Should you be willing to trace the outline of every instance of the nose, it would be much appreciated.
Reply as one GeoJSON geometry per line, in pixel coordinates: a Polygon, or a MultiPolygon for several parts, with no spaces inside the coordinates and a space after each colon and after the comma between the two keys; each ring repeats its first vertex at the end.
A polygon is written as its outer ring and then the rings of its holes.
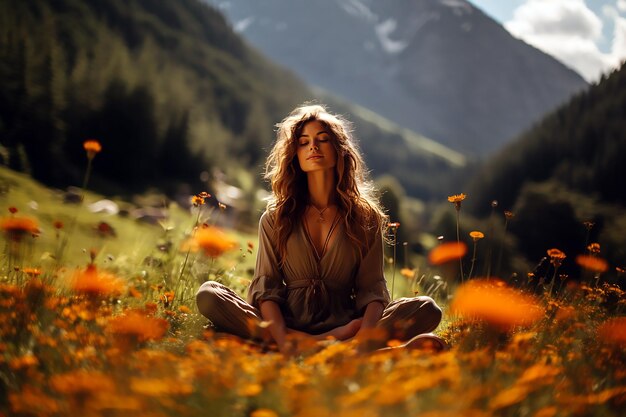
{"type": "Polygon", "coordinates": [[[311,150],[319,150],[319,146],[316,144],[312,143],[311,146],[311,150]]]}

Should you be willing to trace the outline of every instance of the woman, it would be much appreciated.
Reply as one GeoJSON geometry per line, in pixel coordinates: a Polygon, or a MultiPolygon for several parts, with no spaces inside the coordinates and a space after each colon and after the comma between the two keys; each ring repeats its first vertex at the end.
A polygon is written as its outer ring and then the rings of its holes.
{"type": "Polygon", "coordinates": [[[266,322],[272,339],[283,353],[287,350],[289,335],[307,335],[319,340],[331,337],[342,341],[377,331],[385,334],[382,343],[391,338],[407,340],[407,346],[416,346],[423,340],[435,341],[443,348],[443,342],[435,336],[423,334],[433,331],[441,321],[441,310],[430,297],[403,298],[390,302],[383,270],[383,240],[386,217],[374,196],[371,184],[366,178],[364,162],[352,138],[347,120],[329,113],[320,105],[305,105],[295,109],[278,125],[277,140],[267,160],[265,178],[271,182],[272,194],[265,212],[260,219],[258,254],[254,278],[249,287],[247,303],[224,285],[214,282],[204,282],[197,294],[197,304],[200,312],[221,330],[245,338],[258,337],[253,323],[266,322]]]}

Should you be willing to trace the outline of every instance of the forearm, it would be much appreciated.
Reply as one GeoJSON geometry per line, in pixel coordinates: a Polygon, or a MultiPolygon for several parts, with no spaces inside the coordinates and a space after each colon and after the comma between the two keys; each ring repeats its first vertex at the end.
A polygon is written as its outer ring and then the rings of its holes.
{"type": "Polygon", "coordinates": [[[384,309],[383,303],[376,301],[370,303],[366,306],[361,327],[363,329],[371,328],[375,327],[378,322],[381,319],[384,309]]]}
{"type": "Polygon", "coordinates": [[[278,304],[274,301],[268,301],[261,301],[260,308],[262,319],[270,323],[268,328],[272,337],[280,349],[282,350],[285,343],[288,330],[286,327],[283,315],[278,304]]]}

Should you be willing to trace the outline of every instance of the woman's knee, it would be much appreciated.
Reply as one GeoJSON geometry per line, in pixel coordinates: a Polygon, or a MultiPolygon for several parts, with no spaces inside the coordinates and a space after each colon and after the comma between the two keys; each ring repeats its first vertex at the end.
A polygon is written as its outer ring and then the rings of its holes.
{"type": "Polygon", "coordinates": [[[442,310],[432,298],[427,296],[421,296],[416,298],[418,298],[420,315],[425,318],[430,323],[432,323],[433,329],[437,327],[441,321],[442,317],[442,310]]]}
{"type": "Polygon", "coordinates": [[[217,304],[222,297],[220,296],[224,289],[224,285],[214,281],[207,281],[201,285],[196,294],[196,302],[199,312],[209,318],[214,314],[211,314],[217,304]]]}

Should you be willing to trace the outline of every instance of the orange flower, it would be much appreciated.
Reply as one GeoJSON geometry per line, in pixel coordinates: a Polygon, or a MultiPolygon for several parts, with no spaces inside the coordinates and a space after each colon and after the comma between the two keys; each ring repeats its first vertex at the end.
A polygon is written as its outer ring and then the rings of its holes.
{"type": "Polygon", "coordinates": [[[23,268],[22,271],[23,272],[33,278],[40,275],[42,273],[41,269],[36,268],[32,268],[26,267],[28,268],[23,268]]]}
{"type": "Polygon", "coordinates": [[[447,242],[437,246],[431,250],[428,256],[430,263],[434,265],[438,265],[462,258],[466,254],[467,250],[467,246],[462,242],[447,242]]]}
{"type": "Polygon", "coordinates": [[[9,392],[8,397],[11,412],[15,415],[34,415],[41,416],[58,415],[60,408],[56,400],[46,394],[39,388],[36,388],[25,384],[16,392],[9,392]]]}
{"type": "Polygon", "coordinates": [[[449,202],[454,204],[457,211],[460,210],[462,201],[467,197],[464,193],[461,193],[461,194],[449,196],[448,199],[449,202]]]}
{"type": "Polygon", "coordinates": [[[199,196],[200,195],[195,195],[191,197],[191,202],[194,207],[197,207],[205,204],[205,200],[204,198],[199,196]]]}
{"type": "Polygon", "coordinates": [[[182,395],[189,394],[193,391],[193,387],[188,383],[177,381],[177,383],[173,384],[171,378],[158,378],[138,377],[130,378],[130,387],[133,392],[146,396],[158,398],[162,398],[169,395],[182,395]]]}
{"type": "Polygon", "coordinates": [[[122,280],[110,273],[98,271],[95,265],[91,264],[83,271],[76,271],[74,274],[71,287],[75,292],[87,295],[92,297],[101,296],[109,296],[121,294],[125,288],[122,280]]]}
{"type": "Polygon", "coordinates": [[[592,253],[596,254],[600,253],[600,244],[596,242],[594,242],[587,246],[587,249],[592,253]]]}
{"type": "Polygon", "coordinates": [[[461,194],[449,196],[448,199],[449,202],[454,203],[459,203],[463,201],[467,196],[463,193],[461,193],[461,194]]]}
{"type": "Polygon", "coordinates": [[[88,140],[84,141],[83,146],[87,154],[88,159],[93,159],[94,156],[102,150],[102,147],[98,140],[90,139],[88,140]]]}
{"type": "Polygon", "coordinates": [[[190,242],[192,250],[202,249],[206,256],[213,257],[217,257],[221,255],[226,251],[234,249],[237,244],[220,229],[214,226],[208,226],[205,228],[199,229],[190,242]]]}
{"type": "Polygon", "coordinates": [[[483,238],[484,238],[484,234],[482,232],[478,231],[473,231],[469,233],[470,237],[475,241],[477,241],[483,238]]]}
{"type": "Polygon", "coordinates": [[[27,234],[37,235],[39,232],[37,220],[25,217],[9,217],[0,219],[0,227],[5,233],[10,240],[18,241],[27,234]]]}
{"type": "Polygon", "coordinates": [[[92,395],[97,395],[106,392],[114,391],[115,385],[111,378],[103,374],[95,372],[90,372],[82,370],[57,375],[53,375],[50,380],[50,384],[53,389],[61,394],[72,395],[83,398],[92,395]]]}
{"type": "Polygon", "coordinates": [[[270,409],[262,408],[253,411],[250,415],[250,417],[278,417],[278,414],[274,411],[270,409]]]}
{"type": "Polygon", "coordinates": [[[143,342],[151,340],[159,340],[163,337],[169,326],[167,320],[147,316],[142,310],[128,310],[125,315],[120,316],[109,319],[107,327],[108,332],[122,338],[128,338],[143,342]]]}
{"type": "Polygon", "coordinates": [[[608,270],[608,266],[607,261],[603,259],[598,257],[586,255],[578,255],[575,262],[583,268],[596,272],[603,273],[608,270]]]}
{"type": "Polygon", "coordinates": [[[167,307],[173,300],[175,295],[174,291],[167,291],[160,295],[159,300],[167,307]]]}
{"type": "Polygon", "coordinates": [[[33,367],[38,365],[39,361],[37,357],[31,354],[27,354],[20,357],[13,358],[9,363],[10,369],[14,371],[27,368],[33,367]]]}
{"type": "Polygon", "coordinates": [[[415,272],[416,270],[408,268],[402,268],[400,272],[402,276],[403,276],[408,279],[413,279],[415,276],[415,272]]]}
{"type": "Polygon", "coordinates": [[[551,259],[551,263],[556,267],[562,266],[561,265],[563,261],[566,257],[565,253],[558,249],[554,248],[547,250],[547,254],[551,259]]]}
{"type": "Polygon", "coordinates": [[[516,326],[530,325],[543,317],[543,311],[535,299],[507,286],[503,281],[492,279],[480,279],[467,282],[458,288],[451,308],[454,313],[482,320],[493,326],[502,330],[508,330],[516,326]]]}
{"type": "Polygon", "coordinates": [[[626,317],[616,317],[608,320],[604,323],[598,327],[598,335],[600,339],[607,343],[612,344],[619,346],[623,348],[626,347],[626,317]]]}

